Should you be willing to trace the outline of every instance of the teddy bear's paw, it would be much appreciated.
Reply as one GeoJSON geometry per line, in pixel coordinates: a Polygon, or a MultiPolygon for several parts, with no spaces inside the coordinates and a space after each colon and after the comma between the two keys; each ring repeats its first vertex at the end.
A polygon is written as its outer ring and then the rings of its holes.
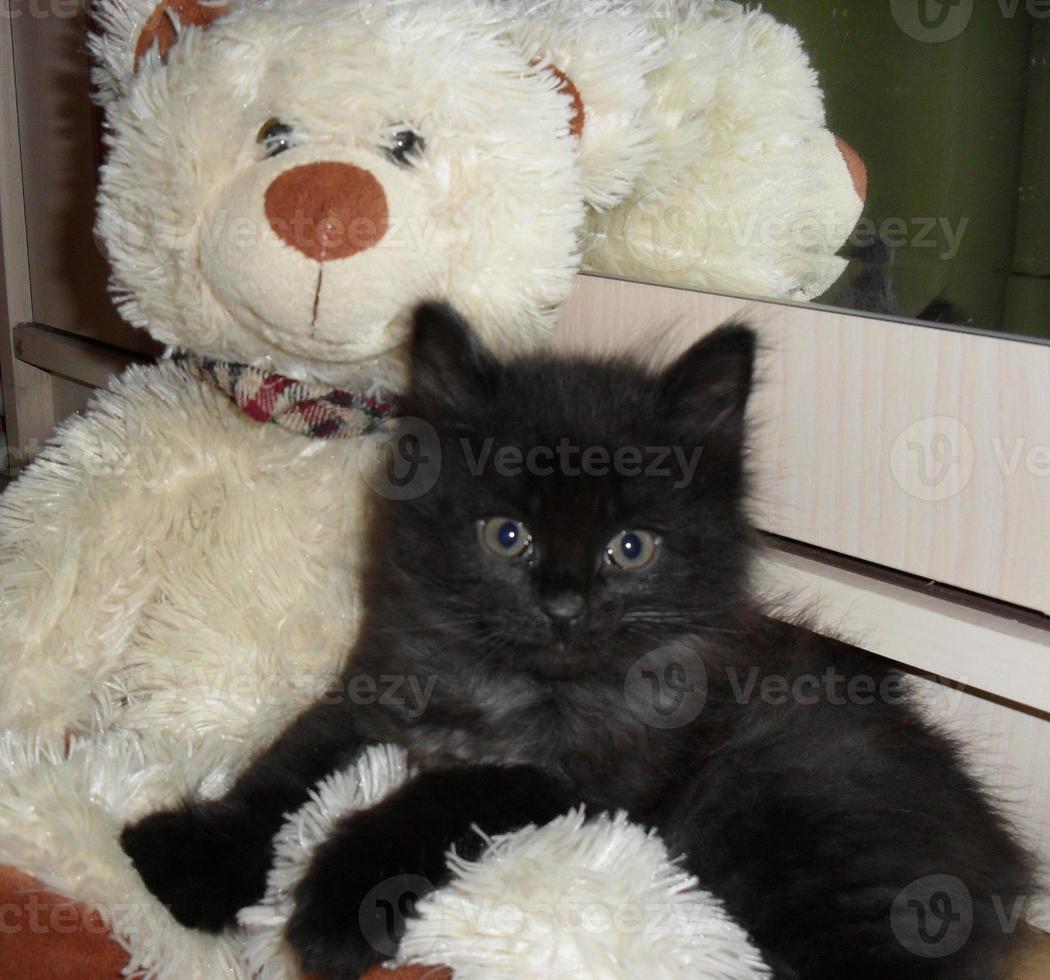
{"type": "Polygon", "coordinates": [[[295,891],[295,908],[285,931],[304,971],[338,980],[357,978],[371,967],[394,956],[416,901],[435,887],[418,866],[419,856],[381,818],[384,808],[380,807],[352,815],[318,850],[307,873],[295,891]]]}
{"type": "Polygon", "coordinates": [[[215,933],[234,923],[238,910],[259,900],[265,892],[266,876],[272,860],[272,837],[247,808],[221,801],[193,802],[174,810],[157,812],[124,829],[119,840],[149,890],[166,906],[177,921],[188,927],[215,933]]]}

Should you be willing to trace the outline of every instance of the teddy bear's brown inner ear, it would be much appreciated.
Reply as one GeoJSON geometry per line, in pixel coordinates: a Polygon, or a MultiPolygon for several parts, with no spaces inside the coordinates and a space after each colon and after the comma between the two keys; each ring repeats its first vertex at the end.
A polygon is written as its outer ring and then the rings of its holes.
{"type": "Polygon", "coordinates": [[[177,41],[179,27],[197,26],[205,28],[229,10],[228,6],[201,2],[197,0],[162,0],[150,16],[139,35],[135,52],[135,69],[138,70],[141,59],[156,43],[161,61],[166,61],[168,53],[177,41]]]}
{"type": "Polygon", "coordinates": [[[567,94],[572,100],[574,112],[570,125],[570,132],[575,138],[580,138],[584,131],[586,120],[586,108],[582,97],[578,89],[569,76],[553,65],[547,65],[547,70],[551,72],[560,82],[558,90],[567,94]]]}
{"type": "Polygon", "coordinates": [[[866,201],[869,181],[867,168],[863,159],[851,145],[841,138],[835,137],[836,144],[846,163],[857,195],[862,201],[866,201]]]}

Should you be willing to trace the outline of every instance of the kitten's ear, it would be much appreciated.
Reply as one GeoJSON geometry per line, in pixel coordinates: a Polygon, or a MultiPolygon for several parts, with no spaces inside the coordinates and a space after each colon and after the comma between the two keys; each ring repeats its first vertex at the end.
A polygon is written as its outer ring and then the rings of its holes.
{"type": "Polygon", "coordinates": [[[409,401],[415,410],[426,416],[467,411],[477,399],[485,397],[497,364],[493,356],[477,337],[468,323],[445,303],[429,302],[419,306],[414,315],[410,357],[410,372],[409,401]]]}
{"type": "Polygon", "coordinates": [[[661,378],[665,408],[674,421],[682,423],[697,434],[715,430],[742,435],[745,410],[751,388],[757,336],[751,328],[743,324],[729,323],[718,328],[692,345],[665,370],[661,378]]]}

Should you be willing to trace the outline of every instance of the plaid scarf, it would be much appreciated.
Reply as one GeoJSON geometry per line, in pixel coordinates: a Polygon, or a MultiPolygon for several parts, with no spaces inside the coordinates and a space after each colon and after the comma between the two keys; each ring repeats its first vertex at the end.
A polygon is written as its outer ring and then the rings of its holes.
{"type": "Polygon", "coordinates": [[[177,358],[197,378],[218,388],[252,419],[261,423],[272,423],[297,434],[322,439],[348,438],[369,433],[397,410],[397,397],[384,389],[369,391],[347,391],[318,382],[303,382],[246,365],[200,357],[189,353],[180,353],[177,358]]]}

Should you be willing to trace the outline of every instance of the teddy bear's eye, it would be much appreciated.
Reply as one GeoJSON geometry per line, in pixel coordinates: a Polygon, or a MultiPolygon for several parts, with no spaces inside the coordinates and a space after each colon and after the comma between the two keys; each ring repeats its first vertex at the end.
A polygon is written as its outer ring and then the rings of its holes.
{"type": "Polygon", "coordinates": [[[426,146],[425,139],[413,130],[405,128],[397,130],[392,136],[385,148],[391,157],[399,163],[410,163],[412,159],[422,153],[426,146]]]}
{"type": "Polygon", "coordinates": [[[262,146],[267,157],[273,157],[291,148],[293,144],[291,139],[293,128],[276,118],[271,118],[261,127],[257,136],[257,143],[262,146]]]}

